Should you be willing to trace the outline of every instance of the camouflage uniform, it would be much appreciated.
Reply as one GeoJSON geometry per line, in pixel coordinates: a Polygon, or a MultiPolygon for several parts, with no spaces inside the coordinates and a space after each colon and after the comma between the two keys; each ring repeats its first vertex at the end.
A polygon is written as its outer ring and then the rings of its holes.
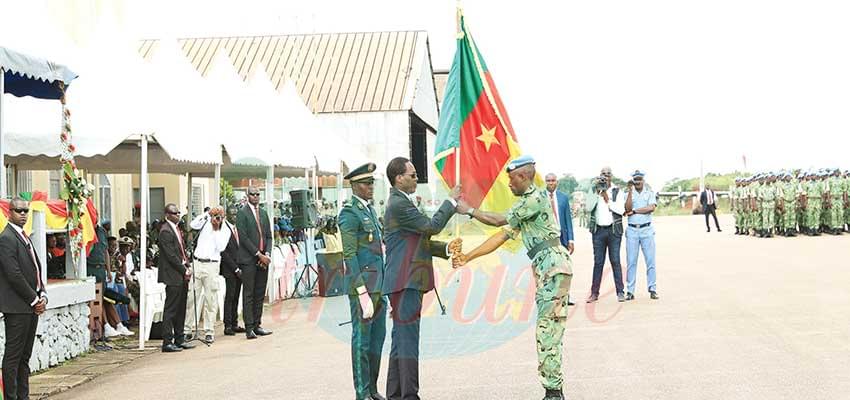
{"type": "Polygon", "coordinates": [[[806,222],[807,228],[815,235],[820,225],[821,217],[822,200],[823,190],[822,184],[815,176],[807,183],[805,195],[807,199],[806,222]]]}
{"type": "Polygon", "coordinates": [[[792,180],[790,175],[786,175],[786,179],[781,185],[782,194],[781,201],[783,202],[782,219],[782,227],[786,236],[792,235],[796,226],[796,201],[798,193],[796,183],[792,180]]]}
{"type": "Polygon", "coordinates": [[[762,229],[761,228],[762,224],[761,217],[761,207],[759,199],[759,195],[761,188],[762,184],[757,180],[751,183],[749,195],[751,206],[751,212],[750,216],[751,226],[755,234],[760,234],[762,229]]]}
{"type": "Polygon", "coordinates": [[[829,227],[832,231],[833,234],[838,234],[843,230],[844,204],[844,195],[845,191],[843,179],[839,176],[833,175],[829,180],[829,190],[828,195],[830,200],[829,221],[829,227]]]}
{"type": "Polygon", "coordinates": [[[538,309],[536,332],[539,380],[544,388],[550,390],[561,390],[563,385],[562,362],[562,344],[567,316],[567,307],[572,277],[572,262],[565,248],[559,244],[560,233],[552,218],[554,214],[545,192],[532,186],[511,208],[506,217],[510,229],[505,229],[506,234],[514,240],[522,233],[522,240],[526,248],[530,250],[539,244],[547,241],[556,243],[554,246],[542,249],[534,255],[531,261],[537,289],[535,299],[538,309]]]}
{"type": "Polygon", "coordinates": [[[775,226],[776,193],[774,185],[770,182],[766,182],[761,188],[759,194],[759,198],[761,206],[762,224],[761,228],[765,236],[770,237],[775,226]]]}
{"type": "MultiPolygon", "coordinates": [[[[845,196],[849,200],[850,200],[850,171],[845,171],[843,183],[844,184],[845,196]]],[[[844,213],[844,222],[847,226],[848,230],[850,230],[850,201],[845,202],[844,213]]]]}
{"type": "Polygon", "coordinates": [[[735,186],[730,190],[731,196],[731,206],[734,213],[735,224],[736,230],[736,234],[740,234],[743,230],[743,213],[741,203],[742,188],[740,179],[739,178],[735,180],[735,186]]]}

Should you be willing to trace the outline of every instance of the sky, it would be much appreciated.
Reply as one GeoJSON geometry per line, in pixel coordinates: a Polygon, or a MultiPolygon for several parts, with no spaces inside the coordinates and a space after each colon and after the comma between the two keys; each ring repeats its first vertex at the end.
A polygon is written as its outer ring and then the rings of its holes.
{"type": "MultiPolygon", "coordinates": [[[[535,156],[541,172],[572,173],[580,178],[598,174],[601,166],[610,165],[617,176],[625,176],[638,167],[646,172],[648,182],[657,186],[672,178],[699,176],[701,164],[706,172],[729,172],[743,169],[746,156],[749,171],[828,167],[849,168],[850,86],[850,1],[727,0],[703,1],[680,0],[536,1],[500,1],[466,0],[462,2],[468,24],[496,82],[524,152],[535,156]]],[[[455,48],[455,0],[387,1],[274,1],[126,0],[109,3],[128,31],[140,38],[422,29],[428,31],[433,67],[448,70],[455,48]]],[[[75,0],[76,8],[101,9],[107,0],[75,0]]],[[[12,0],[0,0],[6,7],[12,0]]]]}

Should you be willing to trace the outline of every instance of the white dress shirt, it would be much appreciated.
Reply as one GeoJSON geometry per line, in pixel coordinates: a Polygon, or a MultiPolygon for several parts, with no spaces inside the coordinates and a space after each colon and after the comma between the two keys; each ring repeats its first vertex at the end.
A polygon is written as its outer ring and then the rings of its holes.
{"type": "Polygon", "coordinates": [[[194,252],[194,258],[210,260],[216,262],[220,261],[220,255],[226,248],[230,238],[230,231],[224,229],[214,230],[211,218],[208,212],[198,216],[191,221],[190,227],[195,230],[200,230],[197,240],[197,245],[194,252]]]}
{"type": "Polygon", "coordinates": [[[617,201],[613,201],[613,187],[607,189],[607,193],[609,201],[607,203],[600,195],[595,214],[596,224],[600,226],[609,226],[613,224],[614,220],[612,213],[613,212],[621,215],[625,213],[625,198],[627,193],[618,192],[617,201]]]}

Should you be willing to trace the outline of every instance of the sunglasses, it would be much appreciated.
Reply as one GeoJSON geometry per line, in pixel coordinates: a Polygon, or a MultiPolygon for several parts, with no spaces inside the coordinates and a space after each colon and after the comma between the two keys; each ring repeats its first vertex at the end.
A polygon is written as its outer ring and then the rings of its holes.
{"type": "Polygon", "coordinates": [[[30,210],[29,208],[12,208],[11,211],[21,214],[28,214],[30,210]]]}
{"type": "Polygon", "coordinates": [[[414,179],[417,179],[418,177],[417,173],[415,171],[414,173],[408,174],[404,174],[405,176],[409,176],[414,179]]]}
{"type": "Polygon", "coordinates": [[[248,196],[258,196],[261,194],[258,192],[254,193],[248,193],[248,196]]]}
{"type": "Polygon", "coordinates": [[[180,211],[170,212],[171,211],[167,212],[167,214],[174,215],[180,215],[181,213],[180,211]]]}

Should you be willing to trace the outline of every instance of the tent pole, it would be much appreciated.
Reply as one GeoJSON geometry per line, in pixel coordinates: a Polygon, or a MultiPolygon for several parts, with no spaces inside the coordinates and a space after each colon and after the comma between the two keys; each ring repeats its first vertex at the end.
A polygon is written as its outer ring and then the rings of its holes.
{"type": "Polygon", "coordinates": [[[192,195],[193,187],[192,189],[193,178],[192,173],[187,173],[187,190],[188,188],[187,194],[186,213],[187,217],[188,215],[187,226],[189,221],[193,218],[192,211],[192,195]]]}
{"type": "Polygon", "coordinates": [[[5,163],[5,151],[3,131],[3,113],[4,109],[3,104],[3,95],[5,92],[5,73],[2,67],[0,69],[0,198],[7,199],[7,181],[5,163]]]}
{"type": "Polygon", "coordinates": [[[214,172],[214,184],[215,186],[213,191],[214,195],[214,198],[212,202],[213,205],[220,206],[222,205],[221,200],[221,164],[216,164],[214,172]]]}
{"type": "Polygon", "coordinates": [[[146,323],[147,303],[147,259],[147,234],[148,212],[147,214],[149,192],[148,187],[148,136],[143,134],[141,140],[140,193],[140,243],[140,296],[139,335],[139,350],[144,350],[145,346],[145,341],[148,335],[148,331],[146,323]]]}
{"type": "Polygon", "coordinates": [[[274,214],[273,205],[274,197],[273,193],[274,183],[274,165],[270,165],[272,166],[267,167],[266,176],[266,210],[268,215],[270,226],[273,227],[273,218],[274,214]]]}

